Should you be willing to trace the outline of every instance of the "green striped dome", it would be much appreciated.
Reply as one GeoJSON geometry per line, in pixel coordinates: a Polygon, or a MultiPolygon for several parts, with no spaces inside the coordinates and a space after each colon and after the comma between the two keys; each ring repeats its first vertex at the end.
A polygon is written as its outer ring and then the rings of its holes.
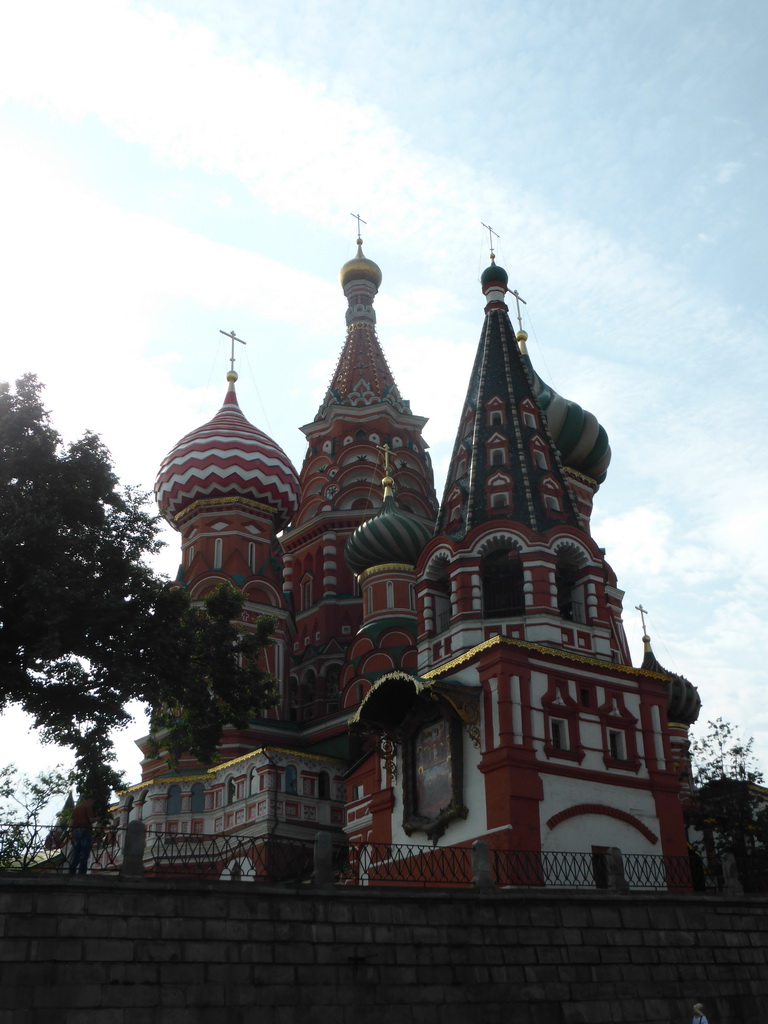
{"type": "Polygon", "coordinates": [[[348,567],[358,575],[367,569],[387,563],[401,563],[414,565],[432,533],[430,525],[405,512],[398,510],[393,497],[389,495],[384,498],[381,512],[358,527],[347,541],[344,554],[348,567]]]}
{"type": "Polygon", "coordinates": [[[688,680],[684,677],[667,669],[659,663],[652,650],[649,636],[643,636],[645,650],[644,657],[641,667],[646,670],[662,673],[670,678],[664,683],[667,694],[667,716],[669,721],[692,725],[698,718],[701,707],[701,701],[697,688],[688,680]]]}
{"type": "MultiPolygon", "coordinates": [[[[534,369],[527,353],[523,350],[523,358],[530,373],[534,394],[538,404],[545,416],[550,434],[560,453],[563,465],[579,471],[601,483],[605,480],[611,457],[611,451],[606,431],[598,422],[596,417],[574,402],[565,399],[541,379],[534,369]]],[[[526,334],[522,331],[518,338],[525,340],[526,334]]]]}

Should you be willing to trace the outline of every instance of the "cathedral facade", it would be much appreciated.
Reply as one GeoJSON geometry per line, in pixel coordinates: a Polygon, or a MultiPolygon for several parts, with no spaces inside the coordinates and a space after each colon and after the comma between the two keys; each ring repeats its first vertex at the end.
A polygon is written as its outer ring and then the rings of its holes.
{"type": "Polygon", "coordinates": [[[538,375],[527,353],[525,332],[513,327],[507,304],[508,276],[493,258],[481,278],[485,314],[442,499],[437,500],[422,418],[401,395],[377,338],[374,299],[383,277],[358,240],[358,254],[341,268],[341,283],[347,301],[345,342],[327,393],[313,421],[302,428],[308,448],[299,474],[277,443],[247,421],[239,407],[231,370],[223,406],[212,420],[183,437],[162,463],[155,489],[161,511],[182,536],[178,583],[198,599],[224,581],[245,593],[244,628],[262,613],[277,617],[276,644],[264,654],[280,685],[280,703],[245,730],[225,730],[215,766],[184,760],[172,771],[143,739],[142,781],[119,795],[118,821],[141,818],[151,830],[196,834],[239,832],[301,838],[326,830],[342,839],[465,846],[481,838],[497,849],[685,854],[687,732],[701,706],[694,686],[657,663],[647,637],[644,663],[633,668],[622,622],[622,590],[589,529],[592,503],[612,456],[605,431],[593,414],[557,394],[538,375]]]}

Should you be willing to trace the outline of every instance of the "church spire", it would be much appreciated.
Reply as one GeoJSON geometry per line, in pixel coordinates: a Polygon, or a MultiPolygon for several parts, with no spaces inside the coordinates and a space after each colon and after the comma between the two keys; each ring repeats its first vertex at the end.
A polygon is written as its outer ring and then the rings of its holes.
{"type": "Polygon", "coordinates": [[[346,262],[341,269],[340,281],[348,302],[346,314],[347,333],[344,345],[323,403],[316,417],[321,420],[331,405],[362,407],[386,401],[400,413],[410,414],[410,404],[402,399],[377,337],[375,328],[376,320],[373,302],[382,280],[382,273],[377,264],[365,256],[362,249],[362,236],[357,236],[357,255],[346,262]]]}
{"type": "Polygon", "coordinates": [[[486,300],[485,319],[452,458],[436,530],[458,540],[479,525],[492,519],[505,519],[520,523],[535,533],[544,533],[556,524],[579,526],[578,515],[545,419],[539,407],[510,320],[506,301],[508,273],[493,260],[480,279],[486,300]]]}

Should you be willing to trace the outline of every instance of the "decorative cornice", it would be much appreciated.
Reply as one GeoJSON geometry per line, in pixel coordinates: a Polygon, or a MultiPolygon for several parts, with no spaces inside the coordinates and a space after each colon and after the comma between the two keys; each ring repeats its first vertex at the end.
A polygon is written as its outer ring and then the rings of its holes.
{"type": "Polygon", "coordinates": [[[201,506],[221,506],[239,504],[273,515],[277,515],[279,510],[272,506],[267,505],[245,497],[233,496],[228,497],[212,498],[207,498],[198,499],[182,510],[174,515],[173,519],[174,523],[180,521],[189,515],[192,511],[197,509],[201,506]]]}
{"type": "Polygon", "coordinates": [[[115,791],[119,797],[142,789],[148,789],[156,783],[170,783],[202,781],[209,779],[209,774],[191,774],[189,775],[167,776],[158,776],[153,778],[126,788],[115,791]]]}
{"type": "Polygon", "coordinates": [[[597,489],[599,485],[597,481],[592,477],[574,468],[564,464],[563,468],[566,473],[583,481],[597,489]]]}
{"type": "Polygon", "coordinates": [[[664,674],[623,665],[569,652],[524,640],[496,635],[442,665],[423,674],[423,679],[431,679],[450,671],[473,659],[483,652],[500,644],[532,650],[545,655],[637,676],[667,681],[670,677],[664,674]]]}
{"type": "Polygon", "coordinates": [[[226,762],[224,762],[209,769],[209,774],[215,774],[223,770],[246,760],[260,754],[278,753],[298,757],[310,758],[314,760],[326,761],[334,763],[341,763],[341,759],[332,757],[325,755],[313,754],[306,751],[299,751],[294,749],[269,746],[265,746],[257,749],[226,762]]]}
{"type": "Polygon", "coordinates": [[[357,576],[358,582],[361,582],[373,574],[384,571],[406,571],[413,572],[415,567],[411,564],[405,563],[383,563],[366,569],[357,576]]]}
{"type": "Polygon", "coordinates": [[[210,781],[212,776],[214,776],[223,770],[261,754],[278,753],[302,758],[339,764],[343,763],[341,759],[292,749],[268,746],[259,748],[233,759],[214,766],[209,769],[203,774],[168,776],[159,776],[117,791],[117,795],[121,796],[141,789],[148,788],[157,783],[165,784],[194,781],[210,781]]]}

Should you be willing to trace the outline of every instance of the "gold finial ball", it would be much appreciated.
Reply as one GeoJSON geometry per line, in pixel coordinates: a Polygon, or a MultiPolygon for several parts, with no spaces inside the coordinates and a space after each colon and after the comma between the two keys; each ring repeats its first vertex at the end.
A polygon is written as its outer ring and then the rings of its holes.
{"type": "Polygon", "coordinates": [[[391,487],[394,482],[393,478],[389,475],[385,475],[387,476],[383,477],[381,482],[383,487],[391,487]]]}
{"type": "Polygon", "coordinates": [[[527,332],[523,330],[518,330],[516,337],[517,342],[523,342],[527,341],[528,337],[527,332]]]}
{"type": "Polygon", "coordinates": [[[226,376],[226,380],[231,383],[235,383],[238,379],[238,375],[236,371],[230,370],[226,376]]]}

